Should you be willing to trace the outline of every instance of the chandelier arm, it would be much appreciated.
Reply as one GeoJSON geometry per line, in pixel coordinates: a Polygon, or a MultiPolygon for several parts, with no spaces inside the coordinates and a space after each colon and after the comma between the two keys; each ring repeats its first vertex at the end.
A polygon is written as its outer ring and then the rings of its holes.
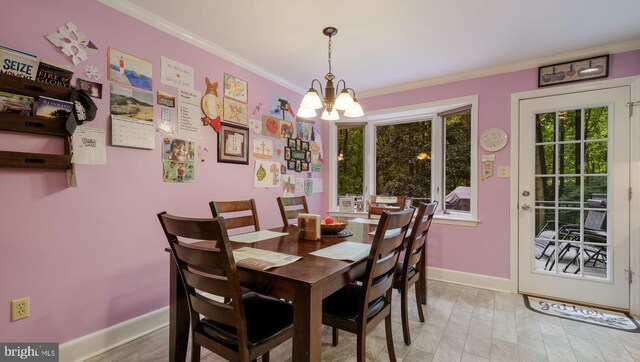
{"type": "MultiPolygon", "coordinates": [[[[317,82],[319,86],[320,93],[322,97],[321,98],[321,99],[324,103],[324,94],[322,86],[322,83],[317,79],[313,79],[312,81],[311,88],[316,89],[313,86],[315,81],[316,82],[317,82]]],[[[317,89],[316,90],[317,92],[317,89]]]]}
{"type": "Polygon", "coordinates": [[[340,94],[341,90],[339,87],[340,87],[340,83],[342,82],[343,86],[342,90],[347,89],[351,89],[346,87],[346,82],[342,79],[341,79],[337,82],[336,87],[336,94],[340,94]]]}
{"type": "Polygon", "coordinates": [[[353,97],[354,101],[357,101],[356,92],[351,88],[347,88],[346,87],[347,91],[351,91],[353,93],[353,97]]]}

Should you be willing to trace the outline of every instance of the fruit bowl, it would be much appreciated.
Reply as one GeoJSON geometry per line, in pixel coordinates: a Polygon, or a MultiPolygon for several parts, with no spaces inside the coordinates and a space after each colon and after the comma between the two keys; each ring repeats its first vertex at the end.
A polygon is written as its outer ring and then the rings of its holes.
{"type": "Polygon", "coordinates": [[[324,220],[321,223],[321,233],[324,234],[335,234],[345,229],[347,225],[347,222],[343,221],[335,221],[331,224],[326,224],[324,220]]]}

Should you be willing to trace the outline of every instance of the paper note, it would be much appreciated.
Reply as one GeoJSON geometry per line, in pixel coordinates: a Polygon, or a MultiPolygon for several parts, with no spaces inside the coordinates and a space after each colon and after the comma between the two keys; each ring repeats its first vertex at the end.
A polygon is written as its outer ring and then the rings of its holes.
{"type": "Polygon", "coordinates": [[[268,230],[263,230],[259,231],[242,234],[234,235],[229,237],[229,240],[233,242],[246,243],[254,243],[262,240],[266,240],[283,236],[288,235],[288,233],[276,232],[268,230]]]}
{"type": "Polygon", "coordinates": [[[178,108],[178,135],[182,138],[201,139],[200,128],[201,125],[200,118],[201,113],[200,106],[201,93],[193,89],[179,89],[178,108]]]}
{"type": "Polygon", "coordinates": [[[106,164],[106,134],[105,130],[80,126],[76,130],[73,135],[73,158],[72,162],[76,164],[97,165],[101,165],[106,164]]]}
{"type": "Polygon", "coordinates": [[[161,55],[161,81],[163,84],[179,88],[183,88],[192,89],[194,85],[194,71],[192,67],[186,65],[165,57],[161,55]]]}
{"type": "Polygon", "coordinates": [[[366,244],[348,241],[344,241],[344,242],[309,253],[316,256],[340,260],[358,261],[365,258],[370,254],[371,244],[366,244]]]}
{"type": "Polygon", "coordinates": [[[313,193],[323,193],[323,185],[322,178],[313,178],[313,193]]]}
{"type": "Polygon", "coordinates": [[[234,258],[237,265],[259,270],[264,270],[289,264],[301,259],[301,257],[297,256],[265,250],[248,247],[244,247],[233,251],[234,258]]]}

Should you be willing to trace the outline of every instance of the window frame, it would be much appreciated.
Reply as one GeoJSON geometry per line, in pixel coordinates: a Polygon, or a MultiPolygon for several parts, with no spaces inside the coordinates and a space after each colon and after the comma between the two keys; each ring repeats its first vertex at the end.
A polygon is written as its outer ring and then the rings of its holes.
{"type": "MultiPolygon", "coordinates": [[[[363,195],[367,200],[370,195],[376,194],[375,176],[376,164],[376,150],[375,146],[376,126],[405,123],[428,120],[432,121],[432,158],[431,175],[432,181],[431,192],[432,198],[441,201],[435,218],[437,223],[443,223],[470,226],[475,226],[479,222],[477,218],[478,168],[478,94],[464,97],[457,98],[368,112],[364,119],[360,118],[356,120],[347,119],[329,123],[329,149],[328,156],[330,160],[337,160],[337,144],[338,126],[343,125],[364,125],[364,151],[363,164],[364,180],[363,195]],[[442,189],[444,182],[445,173],[443,169],[444,143],[442,136],[444,131],[443,118],[439,113],[471,105],[471,162],[470,166],[471,182],[471,205],[470,212],[456,212],[450,209],[447,214],[442,214],[444,197],[442,189]]],[[[331,161],[329,165],[329,198],[328,211],[333,212],[338,212],[337,197],[337,162],[331,161]]]]}

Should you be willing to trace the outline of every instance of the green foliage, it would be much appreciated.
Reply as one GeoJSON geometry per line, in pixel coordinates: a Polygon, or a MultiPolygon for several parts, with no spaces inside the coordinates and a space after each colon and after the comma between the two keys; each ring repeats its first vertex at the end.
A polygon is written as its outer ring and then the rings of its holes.
{"type": "Polygon", "coordinates": [[[446,142],[445,146],[446,154],[446,173],[445,177],[446,179],[445,196],[459,186],[470,186],[471,178],[470,170],[471,160],[471,118],[470,114],[464,114],[460,115],[454,115],[446,117],[445,123],[446,127],[446,142]]]}
{"type": "Polygon", "coordinates": [[[343,159],[338,161],[338,195],[363,195],[363,189],[364,143],[364,128],[362,126],[353,128],[341,128],[338,132],[338,154],[342,154],[343,159]]]}

